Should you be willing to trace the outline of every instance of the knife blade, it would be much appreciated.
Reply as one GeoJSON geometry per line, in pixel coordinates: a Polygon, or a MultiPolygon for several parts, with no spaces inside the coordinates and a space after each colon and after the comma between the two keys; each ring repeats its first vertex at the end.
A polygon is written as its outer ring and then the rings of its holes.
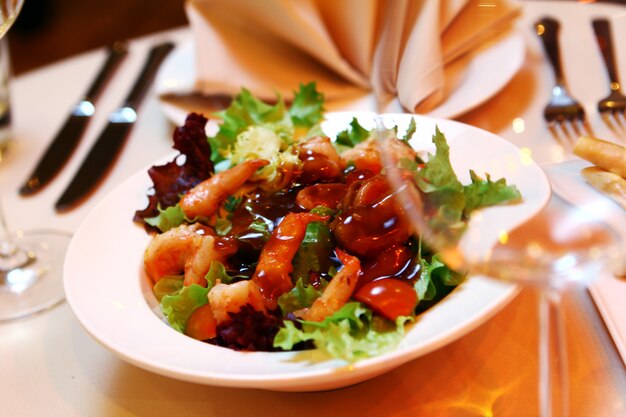
{"type": "Polygon", "coordinates": [[[72,209],[84,201],[97,187],[114,164],[137,118],[137,109],[154,78],[158,69],[165,58],[174,47],[173,43],[165,42],[151,48],[145,64],[128,95],[121,106],[110,114],[108,122],[70,183],[56,203],[55,208],[59,213],[72,209]]]}
{"type": "Polygon", "coordinates": [[[61,170],[73,153],[95,111],[95,103],[109,80],[127,53],[127,45],[122,42],[117,42],[109,47],[108,55],[104,63],[87,91],[80,101],[76,104],[61,128],[57,133],[30,175],[19,190],[19,194],[23,196],[31,195],[39,191],[52,181],[61,170]]]}

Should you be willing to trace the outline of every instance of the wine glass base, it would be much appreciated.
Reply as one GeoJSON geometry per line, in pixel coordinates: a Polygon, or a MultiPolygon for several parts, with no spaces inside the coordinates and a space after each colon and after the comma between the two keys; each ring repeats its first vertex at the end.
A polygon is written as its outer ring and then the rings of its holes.
{"type": "Polygon", "coordinates": [[[31,254],[35,257],[23,266],[12,269],[7,272],[0,272],[0,321],[12,320],[31,315],[54,306],[64,300],[65,296],[63,284],[63,267],[65,255],[72,235],[66,232],[47,230],[37,230],[21,232],[13,236],[13,243],[22,250],[31,254]]]}

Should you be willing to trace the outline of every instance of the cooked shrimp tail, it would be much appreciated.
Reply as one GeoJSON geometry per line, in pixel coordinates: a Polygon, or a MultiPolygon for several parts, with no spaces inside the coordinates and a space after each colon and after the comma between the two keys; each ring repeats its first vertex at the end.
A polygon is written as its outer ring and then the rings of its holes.
{"type": "Polygon", "coordinates": [[[311,184],[321,180],[326,181],[336,180],[341,174],[344,165],[341,158],[332,143],[329,137],[319,136],[310,139],[302,143],[299,147],[299,158],[303,163],[300,175],[300,181],[306,184],[311,184]]]}
{"type": "Polygon", "coordinates": [[[355,289],[361,269],[360,262],[358,258],[347,253],[340,249],[336,249],[336,254],[343,265],[342,269],[332,278],[320,297],[315,300],[311,307],[295,312],[296,316],[309,321],[315,321],[319,322],[341,309],[351,297],[355,289]]]}
{"type": "Polygon", "coordinates": [[[219,283],[210,290],[208,296],[210,306],[217,324],[221,324],[230,320],[230,314],[239,312],[243,306],[249,305],[255,310],[260,311],[264,311],[264,300],[256,283],[250,280],[244,280],[231,284],[225,284],[219,283]]]}
{"type": "Polygon", "coordinates": [[[256,159],[244,162],[225,171],[219,173],[200,183],[187,192],[181,199],[179,204],[182,210],[188,218],[203,217],[210,217],[217,212],[221,203],[229,196],[233,194],[249,179],[253,176],[258,169],[269,164],[269,161],[261,159],[256,159]]]}
{"type": "Polygon", "coordinates": [[[290,275],[292,271],[292,260],[300,246],[309,223],[318,221],[323,223],[329,217],[311,213],[288,213],[275,229],[261,252],[255,272],[252,279],[259,287],[269,310],[276,308],[278,297],[291,289],[293,285],[290,275]]]}
{"type": "MultiPolygon", "coordinates": [[[[370,138],[345,151],[340,156],[345,162],[354,164],[355,168],[361,170],[368,170],[374,173],[380,173],[382,169],[380,151],[376,142],[373,138],[370,138]]],[[[417,154],[414,149],[399,140],[394,140],[389,143],[388,150],[393,156],[395,160],[406,159],[411,160],[415,160],[417,154]]]]}
{"type": "Polygon", "coordinates": [[[209,228],[196,223],[191,225],[182,225],[154,237],[148,246],[144,254],[144,265],[147,275],[155,282],[168,275],[178,275],[184,272],[184,285],[198,284],[206,286],[205,276],[208,271],[213,260],[222,260],[230,254],[216,250],[216,239],[209,228]]]}

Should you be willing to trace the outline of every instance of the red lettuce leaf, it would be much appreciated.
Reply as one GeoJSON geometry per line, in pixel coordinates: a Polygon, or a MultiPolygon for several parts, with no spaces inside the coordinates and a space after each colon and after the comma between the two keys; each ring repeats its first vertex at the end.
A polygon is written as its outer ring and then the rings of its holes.
{"type": "Polygon", "coordinates": [[[197,184],[211,176],[214,172],[214,166],[210,158],[211,150],[205,131],[207,120],[204,116],[196,113],[190,113],[187,117],[184,125],[175,129],[173,137],[173,148],[179,151],[181,155],[185,155],[185,161],[182,165],[177,162],[179,156],[164,165],[150,167],[148,173],[153,183],[153,192],[148,196],[149,202],[145,209],[136,211],[134,218],[135,222],[143,223],[147,230],[154,230],[153,227],[144,222],[144,219],[157,216],[159,212],[159,208],[163,209],[175,205],[179,202],[180,196],[197,184]]]}

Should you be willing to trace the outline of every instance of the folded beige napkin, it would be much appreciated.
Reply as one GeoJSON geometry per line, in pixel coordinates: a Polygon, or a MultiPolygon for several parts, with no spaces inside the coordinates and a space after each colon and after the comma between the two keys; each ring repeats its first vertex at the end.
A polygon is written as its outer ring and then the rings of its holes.
{"type": "Polygon", "coordinates": [[[520,5],[514,0],[233,0],[186,0],[186,11],[193,34],[196,59],[195,91],[206,95],[218,93],[235,94],[244,86],[262,98],[275,98],[277,92],[289,99],[300,83],[315,81],[328,100],[341,99],[368,91],[374,91],[380,108],[397,98],[404,109],[420,113],[432,108],[443,101],[458,78],[459,69],[447,71],[460,58],[510,26],[519,13],[520,5]]]}

